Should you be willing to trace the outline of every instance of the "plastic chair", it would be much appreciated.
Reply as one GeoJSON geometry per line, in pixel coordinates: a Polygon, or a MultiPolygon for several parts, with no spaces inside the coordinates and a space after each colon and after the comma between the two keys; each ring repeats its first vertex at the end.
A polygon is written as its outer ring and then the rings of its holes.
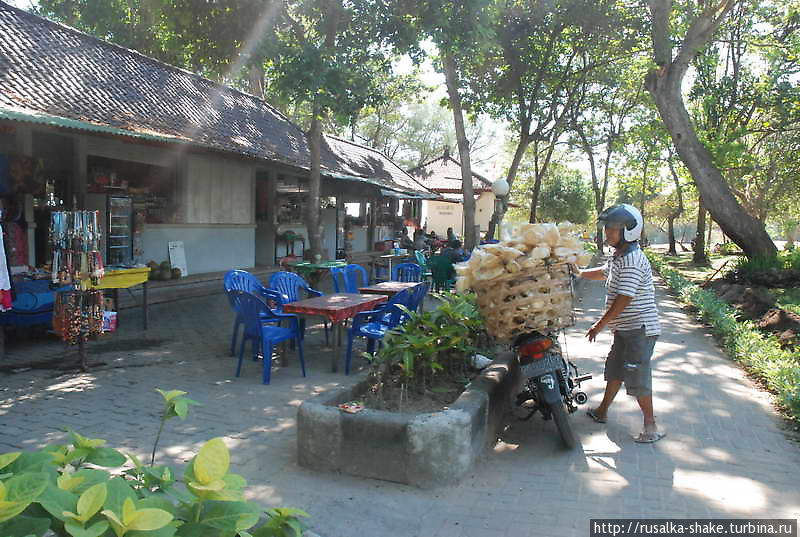
{"type": "MultiPolygon", "coordinates": [[[[273,346],[285,340],[293,339],[297,346],[303,377],[307,376],[306,372],[303,353],[303,341],[298,317],[295,315],[275,312],[262,300],[257,296],[241,290],[232,290],[227,292],[232,303],[236,304],[241,313],[244,329],[235,376],[239,378],[241,371],[245,345],[247,341],[251,341],[254,361],[260,349],[263,359],[262,384],[269,384],[271,373],[271,361],[273,346]],[[276,326],[281,321],[289,321],[288,327],[276,326]]],[[[278,294],[269,293],[267,297],[276,300],[280,298],[278,294]]]]}
{"type": "Polygon", "coordinates": [[[357,264],[350,264],[344,267],[335,267],[331,268],[331,273],[335,292],[358,293],[360,287],[364,287],[368,285],[369,278],[366,270],[361,266],[357,264]]]}
{"type": "Polygon", "coordinates": [[[355,337],[367,337],[367,352],[374,355],[375,347],[375,342],[381,340],[388,331],[399,325],[408,317],[408,313],[400,305],[408,309],[411,298],[411,294],[407,289],[396,294],[380,308],[375,310],[360,312],[352,319],[352,323],[348,331],[348,340],[346,356],[345,374],[349,375],[352,356],[353,341],[355,337]]]}
{"type": "Polygon", "coordinates": [[[409,282],[420,282],[422,278],[422,268],[417,263],[401,263],[393,267],[392,272],[392,281],[409,282]]]}
{"type": "Polygon", "coordinates": [[[432,273],[433,285],[434,291],[449,290],[455,282],[455,271],[452,260],[448,256],[440,255],[429,257],[428,265],[432,273]]]}
{"type": "Polygon", "coordinates": [[[418,285],[411,290],[411,294],[408,305],[408,309],[411,311],[421,311],[424,299],[427,294],[429,287],[428,283],[422,283],[418,285]]]}
{"type": "MultiPolygon", "coordinates": [[[[268,288],[278,292],[280,296],[281,304],[285,304],[297,301],[301,299],[301,294],[304,290],[308,297],[318,297],[325,294],[312,288],[311,288],[305,280],[296,273],[281,271],[271,275],[268,288]]],[[[324,320],[326,346],[329,342],[328,323],[324,320]]],[[[305,319],[300,319],[301,334],[305,334],[305,319]]]]}
{"type": "Polygon", "coordinates": [[[424,255],[420,250],[415,250],[415,256],[417,263],[422,268],[423,274],[423,280],[428,280],[426,279],[432,278],[432,274],[427,266],[427,261],[424,255]]]}
{"type": "MultiPolygon", "coordinates": [[[[223,282],[225,292],[236,290],[243,291],[264,298],[267,289],[257,277],[246,271],[240,270],[231,270],[225,274],[223,282]]],[[[230,355],[234,357],[236,342],[238,336],[239,328],[243,323],[238,305],[234,303],[233,295],[228,294],[229,301],[233,310],[236,314],[231,342],[230,355]]]]}

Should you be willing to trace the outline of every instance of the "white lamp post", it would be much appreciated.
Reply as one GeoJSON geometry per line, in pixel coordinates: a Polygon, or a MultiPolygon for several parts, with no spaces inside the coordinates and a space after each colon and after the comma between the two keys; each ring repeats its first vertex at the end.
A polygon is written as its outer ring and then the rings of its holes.
{"type": "Polygon", "coordinates": [[[505,198],[508,194],[510,189],[508,182],[504,179],[498,179],[491,184],[492,191],[495,195],[494,204],[494,216],[496,224],[496,235],[494,236],[500,237],[500,225],[501,223],[499,217],[503,211],[505,202],[505,198]]]}

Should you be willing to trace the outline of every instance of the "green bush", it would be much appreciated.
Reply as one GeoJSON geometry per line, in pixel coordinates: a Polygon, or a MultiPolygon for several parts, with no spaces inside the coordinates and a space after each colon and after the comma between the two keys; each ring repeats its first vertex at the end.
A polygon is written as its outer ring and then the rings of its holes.
{"type": "Polygon", "coordinates": [[[743,322],[737,321],[735,309],[720,299],[712,292],[704,289],[682,277],[678,272],[670,268],[664,259],[648,250],[646,253],[652,265],[678,295],[683,302],[697,308],[698,316],[711,327],[714,334],[732,357],[765,382],[769,389],[778,396],[779,401],[796,419],[800,419],[800,355],[782,349],[778,341],[772,336],[765,336],[749,321],[743,322]]]}
{"type": "MultiPolygon", "coordinates": [[[[105,446],[105,440],[87,438],[70,431],[70,444],[50,445],[38,451],[0,454],[0,537],[41,537],[47,534],[64,537],[298,537],[304,532],[298,517],[308,515],[296,509],[272,509],[265,511],[257,504],[245,501],[242,490],[247,483],[243,477],[229,472],[230,454],[221,438],[214,438],[205,443],[185,468],[182,484],[177,481],[174,471],[165,466],[145,465],[136,457],[105,446]],[[268,520],[255,529],[264,514],[268,520]]],[[[185,392],[174,390],[167,392],[159,390],[165,403],[160,425],[172,417],[185,418],[192,401],[184,397],[185,392]]]]}
{"type": "Polygon", "coordinates": [[[486,337],[485,325],[476,305],[474,294],[459,294],[449,292],[433,295],[441,301],[437,308],[423,313],[408,312],[409,320],[385,335],[381,349],[374,356],[364,355],[373,362],[373,372],[380,384],[390,384],[397,381],[406,387],[423,392],[437,375],[464,376],[468,365],[468,360],[478,349],[480,343],[486,337]]]}

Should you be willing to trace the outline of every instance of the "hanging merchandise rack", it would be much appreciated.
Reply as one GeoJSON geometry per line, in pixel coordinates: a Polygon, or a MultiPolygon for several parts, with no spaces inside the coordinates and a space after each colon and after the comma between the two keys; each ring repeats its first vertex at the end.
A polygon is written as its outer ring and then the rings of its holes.
{"type": "Polygon", "coordinates": [[[78,345],[79,355],[79,365],[83,371],[88,370],[86,347],[87,339],[102,335],[104,301],[102,291],[90,288],[90,285],[97,285],[104,274],[104,267],[98,244],[101,237],[97,211],[56,211],[51,213],[50,238],[53,250],[52,271],[51,275],[53,284],[72,285],[74,289],[58,292],[54,309],[53,327],[66,343],[78,345]]]}

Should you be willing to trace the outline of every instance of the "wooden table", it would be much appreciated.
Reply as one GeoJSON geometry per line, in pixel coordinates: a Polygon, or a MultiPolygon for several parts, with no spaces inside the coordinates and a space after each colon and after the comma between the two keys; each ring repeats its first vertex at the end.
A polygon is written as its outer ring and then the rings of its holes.
{"type": "Polygon", "coordinates": [[[421,284],[421,282],[408,282],[388,281],[366,287],[361,287],[358,289],[361,294],[380,294],[390,296],[390,297],[402,291],[413,288],[421,284]]]}
{"type": "MultiPolygon", "coordinates": [[[[389,298],[385,295],[366,295],[350,293],[336,293],[293,302],[283,305],[283,312],[308,316],[323,317],[330,321],[335,330],[334,339],[334,345],[341,347],[341,332],[344,321],[353,317],[359,312],[371,310],[389,298]]],[[[338,354],[333,351],[331,364],[333,373],[338,370],[338,354]]]]}

